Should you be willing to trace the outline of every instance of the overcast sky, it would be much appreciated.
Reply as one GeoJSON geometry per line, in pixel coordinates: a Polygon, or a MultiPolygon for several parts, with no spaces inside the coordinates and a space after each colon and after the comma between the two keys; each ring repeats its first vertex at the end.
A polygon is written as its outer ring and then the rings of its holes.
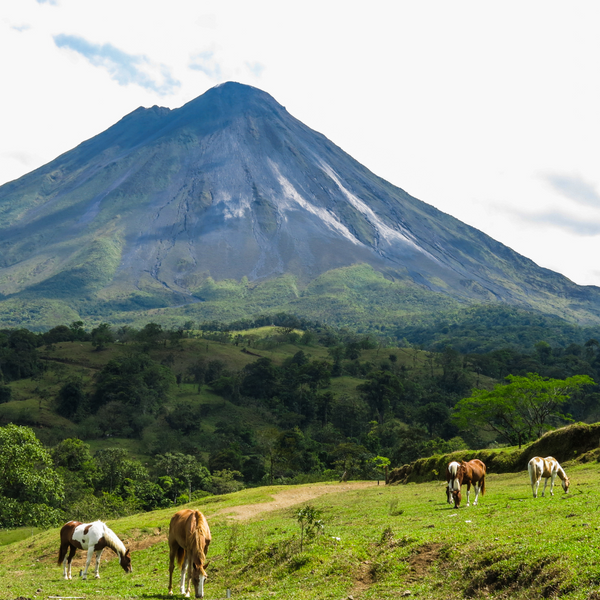
{"type": "Polygon", "coordinates": [[[175,109],[219,83],[232,80],[253,85],[269,93],[294,116],[327,137],[375,173],[422,200],[479,229],[545,267],[563,273],[578,284],[600,284],[600,1],[506,0],[500,2],[432,0],[326,0],[294,2],[258,0],[0,0],[0,184],[18,178],[105,129],[139,106],[161,105],[175,109]]]}

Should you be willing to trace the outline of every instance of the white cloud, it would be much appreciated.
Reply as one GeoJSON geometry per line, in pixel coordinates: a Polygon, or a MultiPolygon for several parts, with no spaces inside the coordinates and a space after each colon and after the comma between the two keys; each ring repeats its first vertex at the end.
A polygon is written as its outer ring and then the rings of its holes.
{"type": "Polygon", "coordinates": [[[104,68],[119,85],[135,84],[162,95],[171,93],[180,86],[180,82],[172,77],[170,70],[167,66],[154,64],[144,55],[132,55],[122,51],[109,43],[99,44],[92,43],[79,36],[64,34],[54,35],[54,41],[58,48],[65,48],[73,51],[81,55],[89,61],[92,65],[104,68]]]}
{"type": "Polygon", "coordinates": [[[595,185],[588,182],[579,177],[560,175],[548,175],[546,179],[551,184],[554,189],[566,197],[584,205],[592,206],[600,208],[600,195],[595,185]]]}
{"type": "Polygon", "coordinates": [[[189,68],[195,70],[200,71],[204,73],[214,80],[219,80],[222,75],[222,70],[220,65],[216,59],[213,51],[207,50],[208,51],[199,52],[190,57],[189,68]]]}

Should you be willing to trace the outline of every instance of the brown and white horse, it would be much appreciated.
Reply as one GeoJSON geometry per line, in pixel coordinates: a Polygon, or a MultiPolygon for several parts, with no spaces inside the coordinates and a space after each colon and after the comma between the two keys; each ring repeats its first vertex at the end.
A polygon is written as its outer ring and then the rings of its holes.
{"type": "Polygon", "coordinates": [[[564,470],[555,458],[551,457],[542,458],[540,457],[534,457],[529,461],[528,468],[533,495],[536,499],[540,483],[542,477],[546,480],[542,494],[542,498],[544,496],[549,477],[551,480],[550,493],[553,497],[553,492],[554,482],[557,475],[561,480],[564,491],[568,494],[569,480],[564,470]]]}
{"type": "Polygon", "coordinates": [[[457,472],[456,479],[458,486],[455,483],[452,490],[452,494],[454,501],[454,508],[458,508],[462,499],[461,490],[462,485],[467,484],[467,506],[470,506],[470,489],[472,484],[475,489],[475,497],[473,505],[477,505],[479,493],[485,495],[485,484],[486,466],[480,459],[474,459],[468,462],[462,461],[457,472]]]}
{"type": "Polygon", "coordinates": [[[78,548],[87,551],[87,559],[85,568],[81,574],[83,580],[87,579],[87,572],[94,553],[96,554],[95,578],[100,578],[99,571],[101,554],[106,547],[111,548],[119,557],[122,568],[128,573],[132,571],[130,552],[116,534],[101,521],[90,523],[81,523],[77,521],[70,521],[63,526],[60,532],[60,544],[58,564],[63,564],[63,577],[68,580],[72,579],[71,574],[71,562],[78,548]]]}
{"type": "Polygon", "coordinates": [[[170,552],[169,575],[169,595],[173,595],[172,582],[175,558],[177,558],[181,571],[180,590],[186,597],[190,597],[190,581],[194,586],[196,598],[202,598],[204,594],[204,588],[206,556],[211,540],[210,530],[206,519],[202,513],[196,510],[184,509],[175,514],[171,519],[168,540],[170,552]],[[188,576],[187,591],[185,587],[186,571],[188,576]]]}
{"type": "Polygon", "coordinates": [[[459,488],[457,477],[458,468],[460,467],[460,463],[456,461],[452,461],[447,465],[446,474],[446,478],[447,484],[446,488],[447,502],[452,505],[452,491],[459,488]]]}

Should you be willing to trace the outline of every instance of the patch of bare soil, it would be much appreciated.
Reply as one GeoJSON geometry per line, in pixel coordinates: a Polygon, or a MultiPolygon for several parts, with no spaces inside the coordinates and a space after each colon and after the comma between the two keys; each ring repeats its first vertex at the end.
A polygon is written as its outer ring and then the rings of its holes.
{"type": "Polygon", "coordinates": [[[415,554],[412,555],[409,560],[410,570],[410,574],[407,580],[409,582],[421,580],[425,577],[432,564],[438,560],[440,556],[440,551],[443,546],[442,544],[427,544],[420,547],[415,554]]]}
{"type": "Polygon", "coordinates": [[[273,511],[304,503],[326,494],[333,493],[341,493],[375,486],[378,484],[373,481],[352,481],[334,485],[316,484],[300,487],[302,488],[287,488],[283,487],[272,496],[273,501],[255,504],[238,506],[221,510],[214,514],[224,514],[227,516],[239,521],[251,519],[262,513],[273,511]]]}

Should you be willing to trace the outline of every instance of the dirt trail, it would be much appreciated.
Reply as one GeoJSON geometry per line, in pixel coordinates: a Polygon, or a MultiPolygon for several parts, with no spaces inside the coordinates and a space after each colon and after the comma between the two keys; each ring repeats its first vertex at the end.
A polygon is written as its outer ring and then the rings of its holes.
{"type": "MultiPolygon", "coordinates": [[[[312,500],[323,495],[331,493],[340,493],[377,486],[377,481],[353,481],[339,484],[315,484],[294,488],[282,487],[272,494],[273,501],[239,506],[219,510],[211,516],[222,515],[238,521],[249,520],[265,512],[270,512],[312,500]]],[[[158,543],[165,543],[167,539],[167,533],[157,528],[154,535],[146,536],[141,539],[133,540],[127,540],[127,545],[130,550],[135,551],[145,549],[158,543]]],[[[85,565],[85,558],[84,553],[78,552],[73,560],[72,568],[74,574],[85,565]]],[[[114,553],[103,553],[102,564],[117,557],[114,553]]],[[[55,560],[54,556],[48,556],[45,560],[55,560]]]]}
{"type": "Polygon", "coordinates": [[[287,488],[283,487],[272,495],[273,501],[234,507],[221,510],[214,514],[222,514],[237,520],[247,520],[255,517],[264,512],[270,512],[312,500],[323,495],[330,493],[338,493],[377,486],[377,482],[373,481],[360,481],[356,482],[352,481],[335,485],[315,484],[298,488],[287,488]]]}

